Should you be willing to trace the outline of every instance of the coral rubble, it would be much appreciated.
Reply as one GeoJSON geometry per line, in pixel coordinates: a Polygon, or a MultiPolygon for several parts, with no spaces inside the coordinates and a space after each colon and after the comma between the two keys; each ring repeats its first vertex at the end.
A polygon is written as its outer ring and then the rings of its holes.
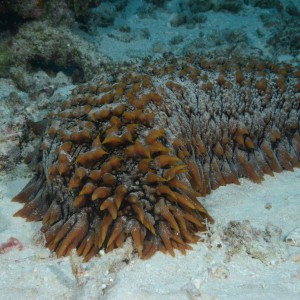
{"type": "Polygon", "coordinates": [[[239,177],[246,177],[258,183],[262,180],[263,175],[299,167],[300,153],[300,138],[299,123],[300,113],[299,72],[290,65],[276,65],[270,62],[245,61],[237,59],[233,61],[187,57],[155,62],[146,61],[141,65],[112,68],[108,74],[76,88],[69,99],[63,102],[61,113],[49,117],[52,121],[34,158],[37,163],[34,177],[28,184],[13,200],[24,204],[23,208],[15,214],[31,221],[43,221],[42,231],[45,235],[48,248],[56,252],[58,257],[69,254],[74,247],[87,261],[102,249],[108,251],[120,247],[128,236],[132,237],[136,249],[140,257],[147,258],[159,250],[174,255],[174,248],[184,253],[199,239],[197,232],[206,230],[206,222],[213,221],[196,197],[205,195],[220,186],[232,183],[239,184],[239,177]]]}

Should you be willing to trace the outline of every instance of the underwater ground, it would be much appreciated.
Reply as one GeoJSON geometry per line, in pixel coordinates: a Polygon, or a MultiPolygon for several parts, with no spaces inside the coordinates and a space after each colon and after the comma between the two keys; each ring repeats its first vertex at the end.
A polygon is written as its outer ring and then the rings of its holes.
{"type": "Polygon", "coordinates": [[[299,70],[300,60],[300,1],[269,0],[207,1],[196,0],[144,1],[123,0],[105,1],[39,1],[4,1],[0,3],[0,244],[0,299],[28,298],[41,299],[238,299],[300,299],[300,224],[299,220],[300,204],[300,169],[295,167],[293,172],[284,171],[273,176],[266,175],[260,185],[242,177],[240,185],[225,185],[198,199],[216,221],[202,237],[205,241],[192,245],[193,249],[183,256],[177,249],[175,257],[158,252],[148,260],[141,260],[134,250],[131,239],[127,239],[123,247],[94,258],[83,264],[73,251],[71,256],[59,258],[45,247],[44,238],[40,231],[41,223],[27,222],[12,215],[23,206],[10,201],[28,182],[33,173],[24,163],[24,159],[35,149],[44,133],[40,121],[47,117],[48,113],[55,111],[77,85],[93,79],[95,75],[112,76],[112,70],[130,65],[152,64],[154,60],[198,56],[210,59],[215,57],[246,62],[256,60],[288,65],[299,70]]]}

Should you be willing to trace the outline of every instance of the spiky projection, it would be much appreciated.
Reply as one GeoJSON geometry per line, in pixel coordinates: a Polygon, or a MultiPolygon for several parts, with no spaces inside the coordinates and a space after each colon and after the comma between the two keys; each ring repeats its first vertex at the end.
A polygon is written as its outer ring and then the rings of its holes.
{"type": "Polygon", "coordinates": [[[199,240],[197,232],[206,230],[206,221],[213,221],[196,197],[203,196],[220,186],[232,183],[239,184],[239,177],[246,177],[258,183],[262,180],[263,175],[299,167],[300,149],[299,121],[300,115],[299,72],[288,65],[279,66],[274,64],[251,61],[247,63],[196,58],[187,58],[129,67],[112,71],[108,79],[99,80],[78,86],[63,104],[61,112],[54,116],[43,139],[37,159],[36,173],[30,182],[13,200],[24,203],[24,207],[15,214],[31,221],[42,221],[47,247],[56,252],[58,257],[69,254],[74,247],[86,262],[102,249],[109,251],[121,246],[127,237],[131,236],[136,250],[141,258],[148,258],[159,250],[174,255],[174,248],[183,253],[199,240]]]}

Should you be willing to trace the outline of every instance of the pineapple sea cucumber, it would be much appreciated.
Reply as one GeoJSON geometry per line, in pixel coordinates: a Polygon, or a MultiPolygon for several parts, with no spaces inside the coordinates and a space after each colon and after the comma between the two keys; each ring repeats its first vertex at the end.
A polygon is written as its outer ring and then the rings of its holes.
{"type": "Polygon", "coordinates": [[[122,245],[127,236],[131,236],[136,250],[141,258],[150,258],[156,251],[169,252],[173,257],[175,248],[183,253],[199,240],[197,232],[206,230],[206,222],[214,222],[197,198],[205,195],[220,186],[232,183],[239,184],[239,178],[246,177],[258,183],[263,179],[263,175],[299,167],[300,153],[300,95],[299,83],[300,71],[287,64],[278,65],[254,60],[231,60],[188,57],[115,68],[103,79],[97,79],[77,87],[63,104],[60,113],[53,115],[36,156],[36,171],[30,182],[13,200],[25,204],[15,215],[24,217],[29,221],[43,221],[42,229],[49,249],[56,252],[58,257],[69,254],[74,247],[86,262],[103,248],[108,252],[122,245]]]}

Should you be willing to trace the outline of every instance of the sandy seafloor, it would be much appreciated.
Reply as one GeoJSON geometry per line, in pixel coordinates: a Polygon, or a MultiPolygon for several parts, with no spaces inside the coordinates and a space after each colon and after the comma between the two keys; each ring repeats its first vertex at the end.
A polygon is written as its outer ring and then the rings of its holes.
{"type": "MultiPolygon", "coordinates": [[[[58,259],[39,243],[39,223],[26,223],[23,219],[11,217],[13,213],[20,208],[20,204],[10,202],[11,198],[25,185],[28,179],[16,178],[12,181],[2,180],[0,187],[0,241],[5,242],[11,235],[17,238],[25,245],[22,251],[14,249],[10,252],[0,256],[0,299],[179,299],[290,299],[300,299],[300,249],[285,242],[286,236],[300,226],[300,169],[293,172],[283,172],[272,177],[266,176],[262,184],[258,185],[246,180],[241,180],[241,185],[231,185],[217,189],[202,201],[217,221],[218,226],[225,226],[232,220],[240,221],[249,220],[248,228],[256,228],[256,238],[246,240],[247,246],[236,253],[229,253],[232,247],[221,241],[218,229],[208,243],[199,243],[185,256],[176,251],[176,258],[160,253],[145,261],[139,259],[135,253],[132,257],[130,243],[123,248],[93,259],[83,265],[83,273],[76,278],[72,273],[70,257],[58,259]],[[269,225],[269,238],[263,235],[261,230],[269,225]]],[[[246,231],[240,235],[248,235],[246,231]]]]}
{"type": "MultiPolygon", "coordinates": [[[[176,251],[176,258],[159,253],[147,261],[140,260],[131,250],[130,239],[125,247],[100,257],[93,258],[89,263],[81,265],[75,256],[58,259],[43,246],[39,232],[40,223],[26,223],[23,219],[11,217],[22,205],[9,201],[28,182],[29,178],[17,177],[11,180],[11,174],[0,176],[0,244],[4,243],[12,236],[18,239],[25,246],[22,251],[15,249],[0,256],[0,299],[105,299],[109,300],[126,299],[181,299],[226,299],[230,300],[241,299],[300,299],[300,170],[296,168],[294,172],[283,172],[272,177],[266,176],[262,184],[258,185],[241,178],[241,185],[231,185],[217,189],[201,201],[218,223],[212,228],[212,237],[205,243],[199,243],[185,256],[176,251]],[[242,224],[240,233],[235,231],[235,237],[227,243],[224,239],[225,228],[230,221],[244,221],[249,220],[242,224]],[[299,246],[290,246],[285,237],[294,232],[294,242],[299,246]],[[72,264],[82,268],[82,272],[76,277],[72,271],[72,264]],[[244,246],[238,249],[242,242],[244,246]]],[[[138,38],[127,44],[110,38],[107,33],[112,27],[102,31],[94,40],[100,51],[108,54],[115,60],[144,56],[158,52],[166,46],[176,53],[177,46],[173,48],[168,43],[154,44],[163,37],[168,40],[180,33],[186,37],[180,46],[180,50],[189,44],[195,34],[199,34],[199,28],[188,30],[184,28],[170,28],[169,22],[172,15],[160,13],[155,23],[146,19],[138,23],[134,14],[127,21],[138,33],[141,28],[147,27],[151,33],[151,39],[146,43],[138,38]]],[[[227,28],[242,28],[248,35],[250,48],[264,50],[265,46],[254,34],[257,28],[264,29],[256,15],[249,7],[249,11],[232,18],[230,14],[220,13],[207,13],[207,21],[201,30],[208,33],[223,25],[227,28]],[[251,25],[256,22],[256,27],[251,25]]],[[[290,60],[289,54],[277,58],[283,61],[290,60]]],[[[120,26],[124,20],[116,20],[116,28],[120,26]]],[[[24,166],[19,166],[20,174],[24,174],[24,166]]],[[[129,5],[127,13],[134,8],[129,5]]],[[[269,37],[265,30],[265,41],[269,37]]],[[[139,4],[143,1],[135,1],[139,4]]]]}

